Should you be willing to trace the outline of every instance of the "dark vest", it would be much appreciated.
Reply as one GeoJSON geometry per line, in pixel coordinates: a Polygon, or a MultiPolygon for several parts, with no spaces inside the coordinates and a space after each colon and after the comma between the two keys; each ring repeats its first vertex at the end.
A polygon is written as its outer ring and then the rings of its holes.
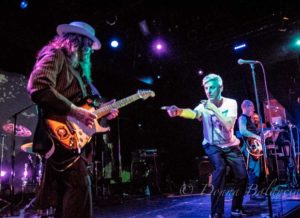
{"type": "Polygon", "coordinates": [[[254,123],[252,122],[251,117],[248,116],[244,114],[240,115],[244,117],[245,117],[247,121],[246,124],[246,126],[247,130],[255,134],[256,134],[260,135],[259,134],[256,127],[254,123]]]}

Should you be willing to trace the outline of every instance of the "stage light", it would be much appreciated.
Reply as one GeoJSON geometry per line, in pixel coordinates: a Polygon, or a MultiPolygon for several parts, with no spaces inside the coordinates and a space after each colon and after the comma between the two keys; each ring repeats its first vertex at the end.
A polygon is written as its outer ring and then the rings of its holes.
{"type": "Polygon", "coordinates": [[[112,46],[110,47],[117,48],[119,46],[119,42],[116,40],[112,40],[110,44],[112,46]]]}
{"type": "Polygon", "coordinates": [[[115,25],[118,19],[118,16],[116,15],[112,16],[106,18],[106,23],[111,26],[115,25]]]}
{"type": "Polygon", "coordinates": [[[28,6],[28,1],[26,0],[22,0],[20,3],[20,8],[22,9],[26,9],[28,6]]]}
{"type": "Polygon", "coordinates": [[[10,176],[8,172],[10,172],[6,169],[2,170],[1,169],[1,174],[0,174],[1,176],[1,180],[2,184],[7,184],[9,182],[10,176]]]}
{"type": "Polygon", "coordinates": [[[28,171],[26,169],[23,173],[24,178],[27,178],[28,176],[28,171]]]}
{"type": "Polygon", "coordinates": [[[1,171],[1,177],[5,177],[6,173],[7,175],[6,171],[1,171]]]}
{"type": "Polygon", "coordinates": [[[161,50],[162,49],[162,45],[159,43],[160,44],[156,44],[156,48],[157,50],[161,50]]]}
{"type": "Polygon", "coordinates": [[[204,73],[203,70],[199,70],[198,73],[201,77],[204,73]]]}
{"type": "Polygon", "coordinates": [[[146,36],[150,35],[150,33],[146,20],[143,20],[139,22],[139,26],[141,31],[144,36],[146,36]]]}
{"type": "Polygon", "coordinates": [[[159,75],[157,75],[156,78],[159,79],[162,77],[159,75]]]}
{"type": "Polygon", "coordinates": [[[149,85],[152,85],[154,81],[152,77],[150,76],[145,76],[138,78],[138,80],[149,85]]]}
{"type": "Polygon", "coordinates": [[[235,51],[242,49],[247,47],[247,44],[246,43],[242,43],[242,44],[235,45],[234,48],[235,51]]]}
{"type": "Polygon", "coordinates": [[[300,50],[300,32],[296,32],[296,33],[290,35],[289,38],[288,42],[286,46],[286,47],[289,51],[296,52],[298,53],[300,50]]]}
{"type": "Polygon", "coordinates": [[[160,38],[158,38],[154,40],[153,39],[151,47],[153,52],[158,55],[161,55],[167,53],[168,49],[167,47],[167,43],[163,40],[160,38]]]}

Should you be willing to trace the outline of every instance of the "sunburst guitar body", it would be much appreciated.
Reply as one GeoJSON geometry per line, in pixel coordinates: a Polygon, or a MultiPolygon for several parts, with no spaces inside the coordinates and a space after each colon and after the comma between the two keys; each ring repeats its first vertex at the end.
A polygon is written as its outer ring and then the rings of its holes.
{"type": "Polygon", "coordinates": [[[60,142],[61,145],[67,149],[72,150],[76,150],[80,153],[82,148],[89,142],[94,134],[100,132],[105,132],[109,130],[109,128],[105,128],[98,124],[98,119],[99,119],[110,113],[111,109],[118,109],[140,99],[146,99],[149,97],[154,97],[155,93],[152,91],[145,91],[139,90],[137,93],[117,101],[111,104],[96,109],[92,106],[86,103],[80,106],[96,114],[97,118],[94,122],[93,128],[90,128],[75,118],[71,116],[54,116],[46,119],[46,123],[53,137],[60,142]]]}

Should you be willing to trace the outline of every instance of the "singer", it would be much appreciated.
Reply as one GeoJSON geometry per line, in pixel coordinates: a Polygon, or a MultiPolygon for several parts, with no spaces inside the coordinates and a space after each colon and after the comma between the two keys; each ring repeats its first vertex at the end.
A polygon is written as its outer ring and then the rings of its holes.
{"type": "Polygon", "coordinates": [[[209,74],[203,78],[202,84],[204,88],[207,98],[207,100],[202,100],[200,104],[193,109],[185,108],[180,108],[174,105],[167,108],[167,112],[170,117],[181,117],[189,119],[197,119],[203,123],[203,134],[204,138],[202,144],[207,155],[214,168],[214,171],[212,175],[212,184],[214,188],[214,192],[211,193],[211,217],[215,218],[224,217],[224,189],[225,183],[226,165],[229,165],[235,176],[235,193],[233,197],[231,215],[237,217],[250,214],[242,207],[244,194],[245,194],[247,183],[247,173],[244,158],[239,148],[240,142],[233,133],[234,131],[234,127],[237,117],[237,102],[233,99],[227,98],[222,96],[223,86],[222,78],[218,75],[214,74],[209,74]]]}

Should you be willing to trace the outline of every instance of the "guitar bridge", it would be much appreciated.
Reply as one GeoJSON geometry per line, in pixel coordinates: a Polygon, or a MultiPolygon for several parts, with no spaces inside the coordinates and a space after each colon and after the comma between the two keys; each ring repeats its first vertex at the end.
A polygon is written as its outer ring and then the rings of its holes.
{"type": "Polygon", "coordinates": [[[70,143],[69,144],[71,149],[74,149],[74,140],[75,142],[74,137],[70,137],[70,143]]]}
{"type": "Polygon", "coordinates": [[[71,134],[75,134],[75,128],[74,128],[72,123],[67,120],[66,119],[65,123],[71,134]]]}

